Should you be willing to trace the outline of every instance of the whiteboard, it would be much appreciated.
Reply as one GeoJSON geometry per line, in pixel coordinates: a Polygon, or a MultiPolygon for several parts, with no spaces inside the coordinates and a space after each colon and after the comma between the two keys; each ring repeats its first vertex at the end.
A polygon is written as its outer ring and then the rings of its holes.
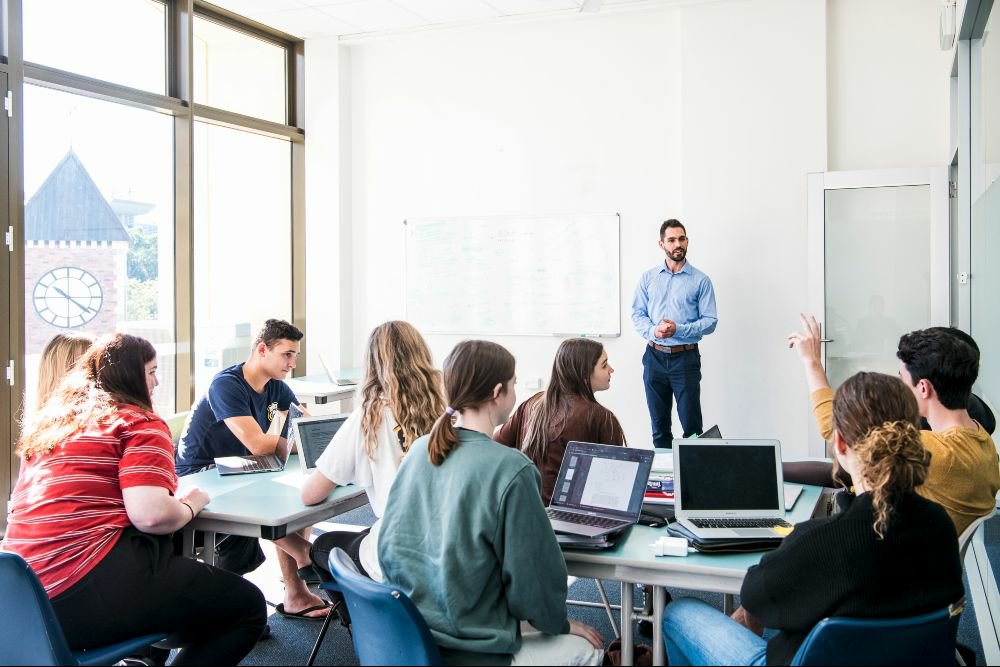
{"type": "Polygon", "coordinates": [[[503,216],[410,219],[405,222],[406,318],[423,333],[620,336],[619,215],[503,216]]]}

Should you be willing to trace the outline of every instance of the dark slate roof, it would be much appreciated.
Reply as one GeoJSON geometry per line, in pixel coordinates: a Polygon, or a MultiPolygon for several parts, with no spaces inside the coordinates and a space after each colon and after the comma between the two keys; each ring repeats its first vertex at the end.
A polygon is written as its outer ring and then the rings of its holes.
{"type": "Polygon", "coordinates": [[[73,150],[71,149],[28,202],[25,209],[25,240],[32,241],[131,241],[128,233],[73,150]]]}

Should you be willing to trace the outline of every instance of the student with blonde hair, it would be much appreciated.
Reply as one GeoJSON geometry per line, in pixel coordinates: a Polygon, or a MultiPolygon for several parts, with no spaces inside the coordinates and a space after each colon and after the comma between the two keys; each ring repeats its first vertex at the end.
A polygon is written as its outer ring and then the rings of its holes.
{"type": "Polygon", "coordinates": [[[514,358],[504,347],[487,341],[464,341],[456,346],[444,361],[443,378],[448,405],[436,419],[430,434],[417,440],[399,468],[383,517],[379,543],[379,560],[385,581],[408,595],[426,620],[446,664],[598,664],[603,654],[601,637],[592,627],[567,619],[565,563],[540,498],[538,469],[522,453],[492,441],[495,428],[506,420],[514,405],[514,358]]]}
{"type": "Polygon", "coordinates": [[[322,502],[337,485],[350,485],[364,487],[377,520],[370,529],[359,532],[327,532],[315,541],[311,553],[314,564],[321,569],[321,574],[327,574],[329,553],[336,547],[344,548],[362,573],[377,581],[382,581],[377,555],[380,521],[390,489],[403,456],[420,436],[428,433],[445,406],[441,391],[441,374],[433,365],[431,353],[424,339],[414,326],[404,321],[390,321],[376,327],[369,336],[365,352],[360,406],[349,417],[317,461],[317,467],[306,481],[302,491],[302,501],[309,505],[322,502]]]}
{"type": "Polygon", "coordinates": [[[613,413],[596,401],[595,393],[609,389],[614,370],[611,366],[604,346],[596,341],[583,338],[573,338],[562,342],[557,351],[548,388],[536,394],[521,404],[494,436],[496,442],[522,450],[535,464],[541,473],[543,503],[548,504],[551,499],[567,444],[571,441],[578,441],[614,445],[625,445],[625,439],[622,427],[613,413]]]}
{"type": "Polygon", "coordinates": [[[85,333],[58,333],[44,347],[39,360],[37,389],[34,402],[35,410],[40,410],[46,401],[77,361],[89,349],[96,339],[92,335],[85,333]]]}
{"type": "Polygon", "coordinates": [[[943,507],[915,492],[927,479],[931,456],[921,439],[917,400],[900,379],[879,373],[860,372],[844,381],[832,401],[833,446],[837,464],[850,474],[855,492],[837,494],[840,511],[832,516],[799,523],[778,549],[765,555],[746,575],[741,592],[742,607],[732,619],[702,601],[686,598],[667,605],[662,623],[670,665],[789,665],[811,628],[823,618],[839,616],[885,618],[910,616],[941,609],[962,599],[964,592],[955,526],[943,507]],[[759,635],[764,627],[777,631],[768,641],[759,635]]]}

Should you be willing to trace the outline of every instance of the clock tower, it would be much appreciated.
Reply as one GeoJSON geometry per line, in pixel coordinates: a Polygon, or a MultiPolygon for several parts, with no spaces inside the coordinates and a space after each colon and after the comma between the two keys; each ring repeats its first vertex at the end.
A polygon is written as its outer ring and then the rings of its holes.
{"type": "Polygon", "coordinates": [[[70,150],[28,202],[25,211],[25,280],[26,354],[37,354],[54,334],[66,330],[83,331],[98,335],[116,332],[117,323],[125,319],[125,289],[127,281],[127,256],[130,240],[128,233],[74,151],[70,150]]]}

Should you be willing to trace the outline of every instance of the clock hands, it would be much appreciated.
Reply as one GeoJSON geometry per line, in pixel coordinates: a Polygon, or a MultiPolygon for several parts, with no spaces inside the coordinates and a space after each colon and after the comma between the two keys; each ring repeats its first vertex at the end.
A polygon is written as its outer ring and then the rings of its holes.
{"type": "Polygon", "coordinates": [[[58,287],[53,285],[52,289],[75,305],[83,311],[86,312],[95,312],[92,308],[85,306],[65,292],[58,287]]]}

